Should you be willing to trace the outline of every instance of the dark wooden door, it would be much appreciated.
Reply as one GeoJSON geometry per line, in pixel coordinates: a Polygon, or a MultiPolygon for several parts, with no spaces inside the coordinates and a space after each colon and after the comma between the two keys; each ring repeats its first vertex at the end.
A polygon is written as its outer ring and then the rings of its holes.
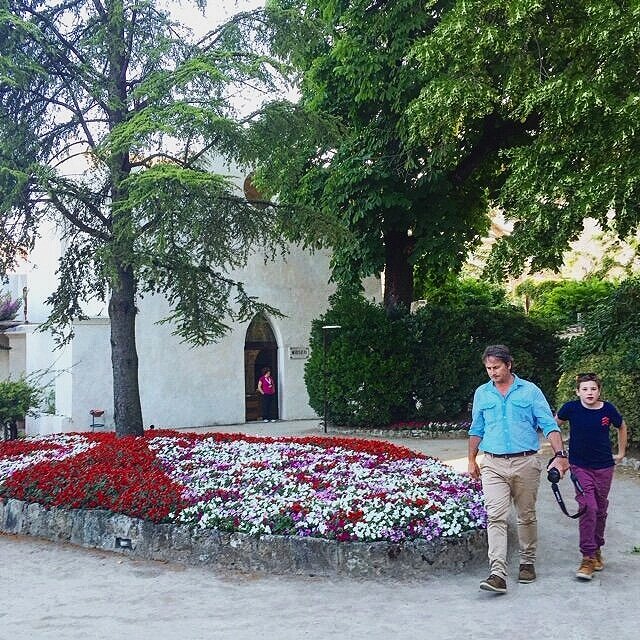
{"type": "Polygon", "coordinates": [[[252,320],[247,331],[244,354],[245,364],[245,421],[254,421],[261,418],[261,396],[257,391],[257,386],[263,367],[269,367],[276,386],[275,406],[273,410],[274,415],[279,416],[279,406],[278,393],[279,387],[278,372],[277,341],[268,321],[264,316],[258,315],[252,320]]]}

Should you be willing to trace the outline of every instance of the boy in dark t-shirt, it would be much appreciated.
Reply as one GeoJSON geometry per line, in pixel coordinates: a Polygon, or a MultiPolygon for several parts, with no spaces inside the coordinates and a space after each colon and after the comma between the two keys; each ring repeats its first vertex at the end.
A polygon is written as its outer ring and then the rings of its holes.
{"type": "Polygon", "coordinates": [[[607,518],[608,498],[615,464],[624,458],[627,444],[627,426],[614,405],[600,399],[601,381],[594,372],[577,375],[576,384],[577,400],[565,403],[557,413],[556,420],[560,426],[569,421],[570,429],[569,460],[571,469],[585,493],[576,492],[576,501],[587,510],[579,518],[579,544],[583,558],[575,577],[584,580],[592,580],[593,572],[602,570],[604,566],[600,549],[604,544],[604,532],[607,518]],[[618,452],[616,456],[612,455],[609,432],[611,426],[618,428],[618,452]]]}

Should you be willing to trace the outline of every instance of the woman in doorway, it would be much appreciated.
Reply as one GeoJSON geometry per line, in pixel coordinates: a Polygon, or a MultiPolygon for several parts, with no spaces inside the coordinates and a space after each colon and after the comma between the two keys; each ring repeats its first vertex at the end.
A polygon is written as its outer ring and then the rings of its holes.
{"type": "Polygon", "coordinates": [[[276,418],[272,414],[276,390],[275,389],[275,382],[271,375],[271,371],[269,367],[263,367],[261,378],[259,378],[257,390],[262,395],[262,417],[264,422],[276,422],[276,418]]]}

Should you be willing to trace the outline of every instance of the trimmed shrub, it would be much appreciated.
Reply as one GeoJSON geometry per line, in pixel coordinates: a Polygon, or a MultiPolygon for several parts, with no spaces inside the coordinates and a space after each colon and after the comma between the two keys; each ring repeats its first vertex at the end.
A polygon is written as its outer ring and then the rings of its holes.
{"type": "Polygon", "coordinates": [[[22,377],[16,380],[7,379],[0,382],[0,426],[5,438],[14,439],[18,437],[17,421],[24,419],[26,415],[34,415],[43,398],[43,390],[36,385],[22,377]]]}
{"type": "Polygon", "coordinates": [[[562,352],[561,363],[563,371],[568,371],[588,356],[613,350],[625,353],[628,365],[640,370],[640,306],[640,278],[635,277],[624,281],[608,296],[602,299],[584,319],[584,334],[571,340],[562,352]]]}
{"type": "Polygon", "coordinates": [[[413,327],[409,330],[415,340],[414,350],[418,361],[417,368],[420,374],[415,383],[416,394],[423,405],[418,417],[429,419],[437,418],[462,419],[468,417],[468,408],[476,388],[488,379],[480,358],[485,347],[490,344],[504,343],[509,346],[515,360],[514,373],[538,384],[549,399],[553,398],[557,380],[557,359],[561,343],[545,325],[525,316],[519,309],[506,305],[495,307],[478,305],[463,307],[426,306],[407,321],[413,327]]]}
{"type": "Polygon", "coordinates": [[[450,307],[465,307],[471,305],[489,306],[494,307],[508,304],[505,289],[501,285],[471,278],[460,278],[455,276],[436,286],[427,282],[416,282],[415,295],[431,304],[450,307]]]}
{"type": "Polygon", "coordinates": [[[480,358],[485,345],[505,342],[513,350],[517,374],[538,383],[546,394],[554,393],[557,381],[556,363],[560,342],[545,328],[511,306],[425,306],[414,315],[401,313],[389,318],[381,306],[358,297],[343,295],[334,298],[328,314],[313,322],[310,358],[306,364],[305,378],[312,408],[323,415],[325,382],[322,325],[341,325],[341,329],[328,333],[326,391],[330,421],[345,426],[384,426],[400,420],[467,420],[474,389],[488,379],[480,358]]]}
{"type": "Polygon", "coordinates": [[[416,418],[428,420],[433,419],[456,419],[468,413],[468,406],[474,391],[480,380],[485,381],[486,376],[479,357],[485,345],[481,347],[474,341],[472,334],[472,319],[463,308],[429,305],[421,308],[416,314],[405,318],[405,325],[412,340],[412,353],[416,361],[413,385],[416,405],[415,410],[416,418]]]}
{"type": "Polygon", "coordinates": [[[381,306],[367,301],[363,297],[338,294],[332,298],[332,307],[325,316],[313,322],[310,342],[311,355],[305,366],[305,380],[312,408],[321,416],[324,411],[325,380],[328,405],[329,421],[346,426],[380,426],[411,417],[408,407],[411,391],[413,359],[407,334],[401,319],[389,319],[381,306]],[[337,325],[342,329],[327,332],[328,343],[326,364],[324,360],[323,325],[337,325]]]}
{"type": "Polygon", "coordinates": [[[43,391],[36,385],[24,378],[20,378],[15,380],[7,379],[0,382],[0,424],[4,424],[9,421],[22,419],[27,415],[34,415],[34,411],[38,408],[43,398],[43,391]]]}

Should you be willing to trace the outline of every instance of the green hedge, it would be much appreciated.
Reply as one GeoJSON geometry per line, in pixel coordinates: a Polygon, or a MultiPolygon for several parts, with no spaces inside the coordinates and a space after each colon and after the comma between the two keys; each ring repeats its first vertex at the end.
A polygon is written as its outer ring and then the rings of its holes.
{"type": "Polygon", "coordinates": [[[422,401],[423,408],[418,414],[422,419],[466,417],[475,388],[488,380],[480,359],[481,353],[487,345],[502,343],[509,345],[515,362],[514,370],[518,375],[538,384],[548,398],[552,400],[558,378],[557,361],[561,342],[542,324],[525,316],[522,311],[507,305],[495,307],[477,305],[458,308],[428,305],[407,320],[411,334],[415,339],[414,350],[418,359],[416,366],[420,374],[415,383],[418,398],[422,401]]]}
{"type": "Polygon", "coordinates": [[[584,334],[569,341],[567,347],[563,350],[561,360],[562,371],[567,371],[578,366],[581,361],[592,355],[615,351],[623,355],[628,369],[634,369],[640,373],[640,278],[635,277],[620,283],[609,295],[602,299],[584,319],[584,334]]]}
{"type": "Polygon", "coordinates": [[[324,369],[322,325],[341,325],[342,329],[331,332],[326,361],[328,374],[326,387],[330,421],[345,426],[384,426],[399,420],[467,420],[474,389],[488,379],[480,358],[485,345],[504,342],[512,348],[518,374],[539,384],[546,394],[553,394],[557,382],[556,363],[560,342],[544,327],[511,306],[492,307],[483,305],[461,306],[427,305],[415,314],[398,314],[390,318],[381,306],[358,297],[336,295],[328,312],[313,323],[310,358],[307,363],[305,377],[312,407],[321,415],[324,409],[324,369]]]}
{"type": "Polygon", "coordinates": [[[413,361],[410,350],[411,344],[401,320],[388,319],[382,307],[358,297],[338,296],[333,297],[333,307],[321,318],[312,322],[311,355],[305,367],[305,378],[311,405],[318,414],[323,415],[325,380],[327,384],[327,396],[331,422],[347,426],[378,426],[409,417],[407,404],[410,397],[413,361]],[[341,329],[328,332],[329,347],[327,353],[325,379],[324,347],[322,325],[341,325],[341,329]]]}

